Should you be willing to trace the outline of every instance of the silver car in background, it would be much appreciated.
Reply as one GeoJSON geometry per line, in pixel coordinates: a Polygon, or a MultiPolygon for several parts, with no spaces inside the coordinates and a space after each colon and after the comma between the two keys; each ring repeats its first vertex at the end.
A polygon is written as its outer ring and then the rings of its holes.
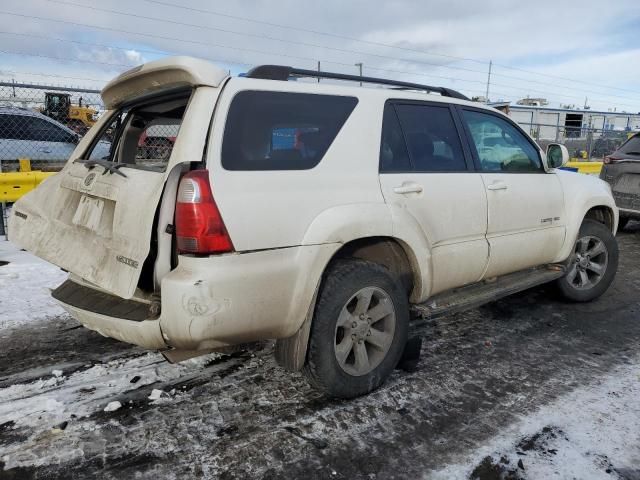
{"type": "MultiPolygon", "coordinates": [[[[78,143],[80,136],[68,127],[42,114],[32,110],[22,108],[2,106],[0,110],[0,159],[3,171],[17,169],[18,159],[29,159],[35,164],[34,168],[45,170],[57,170],[66,162],[78,143]]],[[[109,143],[102,142],[97,147],[106,157],[109,152],[109,143]]]]}

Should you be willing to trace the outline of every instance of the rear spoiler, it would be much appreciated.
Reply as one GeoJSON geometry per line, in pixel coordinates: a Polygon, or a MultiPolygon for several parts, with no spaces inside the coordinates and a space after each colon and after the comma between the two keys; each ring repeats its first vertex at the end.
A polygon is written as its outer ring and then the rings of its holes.
{"type": "Polygon", "coordinates": [[[206,86],[219,87],[229,75],[228,71],[221,68],[207,61],[185,56],[170,57],[140,65],[124,72],[108,83],[102,90],[101,95],[106,108],[113,109],[132,99],[161,91],[171,90],[184,87],[206,86]]]}

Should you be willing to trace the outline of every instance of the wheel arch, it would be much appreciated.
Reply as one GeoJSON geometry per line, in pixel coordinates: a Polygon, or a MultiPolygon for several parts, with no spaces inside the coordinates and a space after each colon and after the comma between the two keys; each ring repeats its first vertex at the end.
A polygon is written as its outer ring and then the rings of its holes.
{"type": "Polygon", "coordinates": [[[406,242],[392,236],[384,235],[378,235],[352,239],[338,248],[324,264],[321,274],[317,280],[315,289],[304,320],[301,326],[292,337],[276,340],[275,356],[278,363],[286,369],[292,371],[299,371],[304,366],[317,297],[327,271],[335,261],[351,258],[369,261],[382,265],[386,268],[399,280],[407,294],[408,298],[421,291],[423,279],[418,260],[413,250],[406,242]]]}
{"type": "Polygon", "coordinates": [[[594,220],[605,225],[611,232],[615,234],[616,222],[616,217],[613,210],[609,206],[603,205],[598,205],[589,209],[584,215],[584,219],[589,219],[594,220]]]}

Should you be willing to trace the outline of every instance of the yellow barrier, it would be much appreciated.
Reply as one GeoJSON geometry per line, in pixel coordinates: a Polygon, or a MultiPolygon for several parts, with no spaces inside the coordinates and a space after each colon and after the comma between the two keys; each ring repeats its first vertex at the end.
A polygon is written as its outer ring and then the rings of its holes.
{"type": "Polygon", "coordinates": [[[604,162],[593,162],[575,161],[571,161],[567,163],[566,167],[573,169],[576,169],[580,173],[599,176],[604,162]]]}
{"type": "Polygon", "coordinates": [[[57,172],[48,172],[33,171],[29,172],[14,172],[0,173],[0,202],[7,202],[11,203],[17,201],[23,195],[37,187],[43,181],[47,178],[55,174],[57,172]]]}

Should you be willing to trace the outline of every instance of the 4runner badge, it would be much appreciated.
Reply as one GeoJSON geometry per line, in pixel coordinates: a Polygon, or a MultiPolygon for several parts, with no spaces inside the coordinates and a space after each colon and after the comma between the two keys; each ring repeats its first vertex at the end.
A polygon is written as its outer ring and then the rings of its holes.
{"type": "Polygon", "coordinates": [[[93,172],[87,175],[84,180],[84,185],[85,187],[89,187],[93,182],[96,176],[96,174],[97,173],[93,172]]]}
{"type": "Polygon", "coordinates": [[[139,262],[121,255],[119,255],[115,257],[117,261],[122,263],[133,268],[138,268],[139,262]]]}

